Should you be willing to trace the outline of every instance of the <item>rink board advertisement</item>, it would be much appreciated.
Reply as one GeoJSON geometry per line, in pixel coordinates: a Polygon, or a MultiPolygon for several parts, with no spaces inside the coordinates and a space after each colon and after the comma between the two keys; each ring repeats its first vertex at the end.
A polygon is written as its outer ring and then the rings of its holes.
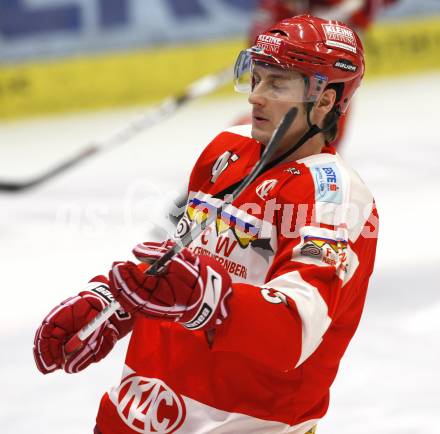
{"type": "Polygon", "coordinates": [[[141,48],[178,42],[203,41],[222,38],[228,36],[246,33],[250,22],[250,14],[258,0],[70,0],[0,0],[0,63],[35,58],[52,57],[126,49],[141,48]]]}
{"type": "Polygon", "coordinates": [[[168,96],[180,93],[192,81],[205,75],[230,66],[234,61],[238,50],[242,43],[241,40],[226,40],[213,43],[206,43],[172,47],[157,48],[110,54],[68,58],[60,61],[47,61],[35,63],[26,63],[0,68],[0,118],[9,118],[24,115],[86,109],[95,109],[104,107],[157,102],[168,96]]]}
{"type": "MultiPolygon", "coordinates": [[[[200,0],[148,0],[149,8],[145,8],[145,3],[137,1],[107,0],[86,1],[42,0],[35,2],[20,0],[0,1],[0,119],[39,114],[157,102],[166,97],[180,92],[193,80],[232,65],[238,52],[243,48],[254,0],[213,0],[209,2],[200,0]]],[[[431,70],[440,67],[440,15],[428,18],[406,19],[402,21],[385,21],[372,27],[364,36],[367,66],[367,78],[431,70]]]]}
{"type": "Polygon", "coordinates": [[[366,77],[387,76],[392,76],[404,74],[430,71],[440,68],[440,14],[433,18],[422,18],[415,20],[410,20],[391,22],[385,22],[372,26],[365,35],[363,40],[366,51],[366,77]]]}

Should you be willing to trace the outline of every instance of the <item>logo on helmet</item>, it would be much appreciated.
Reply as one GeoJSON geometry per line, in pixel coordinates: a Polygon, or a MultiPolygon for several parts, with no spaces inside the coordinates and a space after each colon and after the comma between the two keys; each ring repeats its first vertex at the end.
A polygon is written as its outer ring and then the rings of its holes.
{"type": "Polygon", "coordinates": [[[186,410],[185,405],[181,397],[172,390],[162,381],[158,379],[138,376],[132,374],[125,378],[116,390],[117,396],[117,410],[122,420],[134,431],[145,434],[150,433],[158,433],[169,434],[175,432],[182,424],[185,418],[186,410]]]}
{"type": "Polygon", "coordinates": [[[334,65],[335,68],[341,69],[346,71],[355,72],[357,71],[357,66],[353,64],[353,63],[346,59],[341,59],[337,61],[336,61],[334,65]]]}
{"type": "Polygon", "coordinates": [[[282,39],[272,36],[263,34],[258,36],[257,42],[256,46],[262,49],[268,54],[277,54],[279,51],[282,41],[282,39]]]}
{"type": "Polygon", "coordinates": [[[356,53],[357,49],[356,38],[354,32],[350,29],[344,26],[333,24],[322,24],[326,39],[326,45],[340,48],[356,53]]]}

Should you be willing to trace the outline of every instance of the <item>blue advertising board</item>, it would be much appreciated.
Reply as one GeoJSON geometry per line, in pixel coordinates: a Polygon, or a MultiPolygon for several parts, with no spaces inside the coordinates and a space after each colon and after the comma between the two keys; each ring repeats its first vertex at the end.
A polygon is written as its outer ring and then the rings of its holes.
{"type": "Polygon", "coordinates": [[[20,0],[0,0],[0,62],[7,62],[38,57],[53,57],[81,53],[151,46],[159,44],[199,41],[242,35],[248,30],[250,14],[258,0],[20,0]]]}
{"type": "MultiPolygon", "coordinates": [[[[206,41],[218,39],[244,36],[249,28],[251,13],[259,0],[0,0],[0,63],[7,63],[38,58],[47,58],[114,50],[121,50],[169,44],[206,41]]],[[[427,15],[433,12],[440,12],[440,0],[399,0],[396,4],[382,12],[382,18],[390,19],[411,15],[427,15]]]]}

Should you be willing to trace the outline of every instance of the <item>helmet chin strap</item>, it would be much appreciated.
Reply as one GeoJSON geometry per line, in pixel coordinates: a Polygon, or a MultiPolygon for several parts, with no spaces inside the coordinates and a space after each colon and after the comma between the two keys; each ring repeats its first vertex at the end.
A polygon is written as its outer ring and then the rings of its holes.
{"type": "Polygon", "coordinates": [[[310,119],[310,114],[313,107],[314,103],[307,103],[307,121],[309,128],[307,132],[298,140],[298,142],[281,155],[274,160],[273,160],[265,167],[265,171],[270,169],[284,160],[289,156],[299,149],[303,144],[318,133],[325,132],[331,129],[337,122],[341,114],[339,106],[331,110],[332,117],[331,121],[326,128],[321,128],[317,125],[312,123],[310,119]]]}

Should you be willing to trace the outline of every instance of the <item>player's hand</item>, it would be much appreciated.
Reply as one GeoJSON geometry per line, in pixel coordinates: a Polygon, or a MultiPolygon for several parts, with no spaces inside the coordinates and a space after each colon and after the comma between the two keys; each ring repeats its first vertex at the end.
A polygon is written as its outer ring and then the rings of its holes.
{"type": "MultiPolygon", "coordinates": [[[[226,301],[232,293],[231,280],[226,270],[214,259],[203,255],[195,256],[187,249],[183,249],[180,253],[169,260],[160,275],[151,275],[144,273],[134,264],[130,262],[114,263],[110,276],[110,289],[115,297],[127,312],[139,313],[147,317],[179,322],[189,329],[198,329],[209,330],[214,329],[220,325],[228,315],[226,301]]],[[[133,252],[138,259],[146,263],[153,262],[164,254],[172,244],[168,243],[165,247],[158,243],[144,243],[135,247],[133,252]]]]}
{"type": "Polygon", "coordinates": [[[111,351],[117,340],[123,337],[131,330],[133,322],[132,317],[124,312],[117,312],[94,332],[84,343],[80,349],[70,354],[66,353],[65,346],[69,339],[91,320],[111,302],[113,298],[108,288],[108,279],[103,276],[98,276],[91,281],[86,288],[77,295],[64,300],[47,315],[38,329],[35,336],[33,351],[37,367],[44,375],[62,368],[68,373],[75,373],[84,369],[92,363],[97,362],[103,358],[111,351]]]}

